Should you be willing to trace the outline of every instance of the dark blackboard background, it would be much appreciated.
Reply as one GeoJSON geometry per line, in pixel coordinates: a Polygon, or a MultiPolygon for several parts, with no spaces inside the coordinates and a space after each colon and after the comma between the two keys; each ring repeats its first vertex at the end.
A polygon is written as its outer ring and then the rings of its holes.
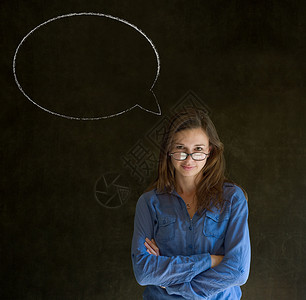
{"type": "Polygon", "coordinates": [[[151,130],[175,105],[191,95],[207,107],[225,145],[228,171],[231,178],[243,186],[249,193],[250,225],[252,248],[252,265],[248,283],[243,287],[244,299],[302,299],[306,298],[305,181],[305,138],[306,20],[306,5],[301,1],[206,1],[4,1],[0,3],[1,81],[1,225],[1,299],[140,299],[143,288],[136,283],[132,271],[130,252],[135,204],[148,182],[155,177],[154,168],[141,181],[121,161],[137,143],[146,144],[151,130]],[[76,121],[57,117],[41,110],[25,98],[15,84],[12,69],[13,54],[21,39],[33,28],[51,18],[73,12],[96,12],[108,14],[127,20],[141,29],[152,39],[161,56],[161,72],[155,91],[162,109],[162,117],[148,113],[137,108],[118,117],[99,121],[76,121]],[[117,209],[104,208],[95,197],[95,185],[98,179],[110,171],[124,178],[130,192],[127,202],[117,209]]]}

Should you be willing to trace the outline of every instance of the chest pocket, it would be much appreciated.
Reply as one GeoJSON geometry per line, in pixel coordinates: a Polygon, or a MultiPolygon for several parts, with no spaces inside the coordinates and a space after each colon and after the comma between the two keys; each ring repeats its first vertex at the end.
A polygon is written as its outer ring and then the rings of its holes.
{"type": "Polygon", "coordinates": [[[204,222],[203,234],[208,237],[212,237],[220,239],[224,238],[227,227],[229,216],[228,214],[220,214],[208,211],[207,210],[204,222]]]}
{"type": "Polygon", "coordinates": [[[158,216],[158,229],[157,234],[158,240],[162,242],[166,242],[174,239],[175,235],[175,229],[176,217],[170,216],[168,215],[158,216]]]}

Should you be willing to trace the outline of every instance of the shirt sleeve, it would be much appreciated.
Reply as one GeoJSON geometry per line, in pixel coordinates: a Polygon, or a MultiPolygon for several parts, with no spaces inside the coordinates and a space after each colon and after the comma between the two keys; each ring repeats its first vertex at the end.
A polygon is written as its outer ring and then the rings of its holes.
{"type": "Polygon", "coordinates": [[[153,236],[153,226],[152,207],[149,207],[148,203],[143,195],[142,195],[137,202],[135,215],[134,228],[131,251],[133,268],[136,280],[141,285],[151,285],[168,286],[188,282],[197,275],[211,267],[211,261],[210,254],[207,253],[188,256],[156,256],[148,253],[144,245],[146,237],[152,240],[153,236]]]}
{"type": "Polygon", "coordinates": [[[224,242],[225,251],[225,255],[222,261],[217,267],[209,269],[195,276],[190,282],[186,282],[181,284],[166,286],[168,294],[173,294],[180,295],[187,299],[205,299],[222,291],[233,286],[239,286],[244,284],[247,280],[249,274],[250,264],[251,250],[249,232],[247,220],[248,220],[248,209],[247,202],[242,191],[239,188],[239,192],[235,194],[233,199],[230,218],[224,242]]]}

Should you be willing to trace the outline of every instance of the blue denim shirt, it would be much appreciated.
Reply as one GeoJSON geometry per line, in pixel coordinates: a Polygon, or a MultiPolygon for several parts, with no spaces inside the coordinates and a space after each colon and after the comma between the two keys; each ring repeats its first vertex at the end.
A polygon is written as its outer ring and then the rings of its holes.
{"type": "Polygon", "coordinates": [[[248,207],[246,199],[241,189],[233,184],[225,183],[224,187],[225,207],[221,212],[215,207],[212,212],[206,210],[201,216],[196,212],[191,220],[185,203],[176,191],[170,193],[157,193],[155,189],[145,193],[139,198],[136,207],[134,230],[131,252],[133,268],[136,279],[140,285],[147,286],[142,297],[147,300],[186,299],[233,300],[242,298],[240,286],[246,282],[249,274],[251,251],[248,224],[248,207]],[[160,257],[148,253],[144,245],[146,237],[155,240],[160,250],[160,257]],[[211,254],[224,256],[223,260],[217,267],[211,268],[211,254]]]}

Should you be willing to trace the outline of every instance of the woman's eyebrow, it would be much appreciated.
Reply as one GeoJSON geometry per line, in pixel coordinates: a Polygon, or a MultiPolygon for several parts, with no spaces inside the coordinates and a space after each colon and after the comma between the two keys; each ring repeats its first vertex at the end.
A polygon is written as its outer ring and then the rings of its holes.
{"type": "MultiPolygon", "coordinates": [[[[181,145],[185,146],[183,143],[175,142],[175,145],[181,145]]],[[[205,144],[196,144],[193,146],[205,146],[205,144]]]]}

